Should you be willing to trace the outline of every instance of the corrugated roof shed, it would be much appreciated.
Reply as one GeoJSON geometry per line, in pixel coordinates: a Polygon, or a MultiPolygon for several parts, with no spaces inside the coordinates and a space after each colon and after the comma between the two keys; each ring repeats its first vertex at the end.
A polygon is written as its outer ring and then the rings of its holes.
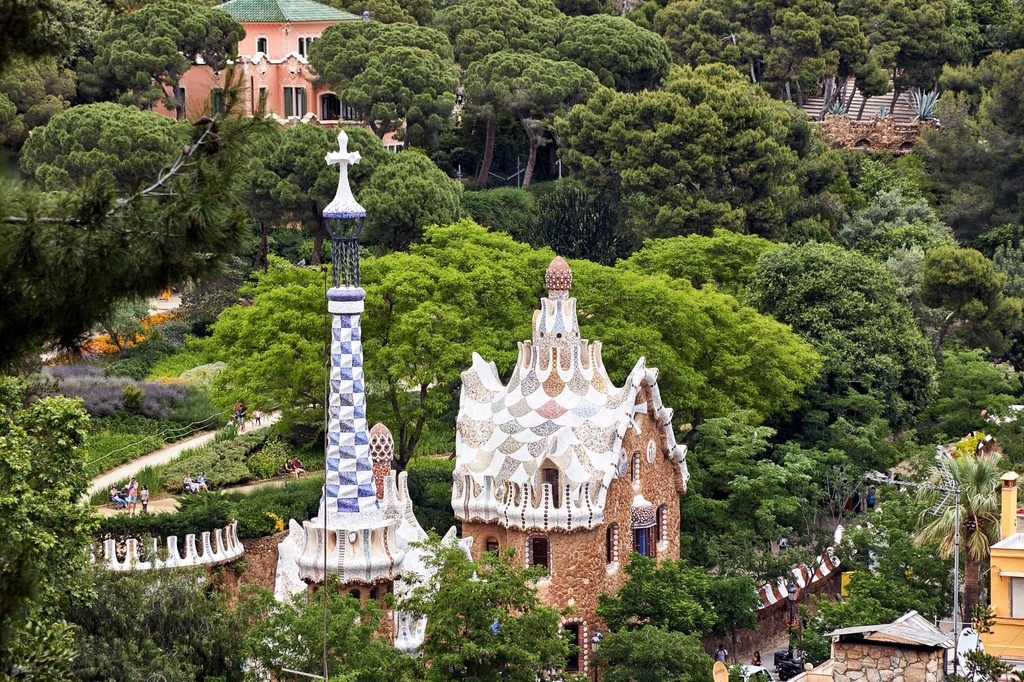
{"type": "Polygon", "coordinates": [[[951,635],[944,633],[914,611],[910,611],[892,623],[886,624],[845,628],[828,633],[828,636],[839,637],[859,636],[859,639],[873,642],[925,646],[939,648],[949,648],[953,646],[951,635]]]}
{"type": "Polygon", "coordinates": [[[240,23],[307,22],[334,21],[348,21],[360,19],[356,15],[310,0],[230,0],[216,7],[227,12],[240,23]]]}

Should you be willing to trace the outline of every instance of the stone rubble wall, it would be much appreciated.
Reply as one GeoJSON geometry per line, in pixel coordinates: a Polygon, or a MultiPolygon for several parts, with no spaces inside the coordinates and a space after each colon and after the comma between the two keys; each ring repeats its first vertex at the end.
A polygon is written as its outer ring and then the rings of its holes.
{"type": "Polygon", "coordinates": [[[942,650],[917,650],[867,642],[834,642],[833,647],[833,682],[939,682],[944,676],[942,672],[942,650]]]}
{"type": "Polygon", "coordinates": [[[889,117],[876,117],[868,120],[858,121],[851,119],[844,115],[827,115],[821,125],[823,136],[835,147],[847,149],[858,148],[865,148],[871,151],[886,151],[896,153],[907,153],[920,138],[923,122],[900,123],[889,117]]]}

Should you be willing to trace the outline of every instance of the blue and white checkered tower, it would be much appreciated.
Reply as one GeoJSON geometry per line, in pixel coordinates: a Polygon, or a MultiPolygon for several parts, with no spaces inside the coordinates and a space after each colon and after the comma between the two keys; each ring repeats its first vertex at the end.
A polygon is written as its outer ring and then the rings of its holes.
{"type": "Polygon", "coordinates": [[[340,152],[330,152],[326,158],[327,164],[338,164],[340,172],[338,189],[334,199],[322,212],[331,232],[333,284],[327,295],[328,312],[331,316],[331,335],[325,489],[321,504],[321,514],[327,512],[328,526],[338,527],[339,516],[351,514],[373,514],[379,510],[369,449],[369,430],[367,426],[360,319],[364,306],[365,291],[360,286],[358,239],[367,212],[355,199],[349,186],[347,167],[360,161],[360,152],[347,152],[347,135],[342,130],[339,135],[340,152]]]}
{"type": "Polygon", "coordinates": [[[325,485],[318,516],[303,524],[303,548],[296,560],[299,578],[307,582],[321,582],[327,573],[337,573],[344,584],[374,584],[392,580],[400,574],[405,550],[400,548],[396,533],[407,496],[398,488],[405,485],[392,473],[382,479],[380,496],[375,483],[367,420],[360,317],[364,310],[365,291],[360,287],[358,238],[367,212],[353,197],[348,179],[347,167],[360,161],[360,153],[347,151],[348,136],[342,129],[338,136],[340,151],[327,154],[326,163],[339,165],[340,175],[336,196],[323,212],[331,236],[333,283],[327,294],[327,307],[331,317],[329,392],[327,404],[326,463],[325,485]]]}

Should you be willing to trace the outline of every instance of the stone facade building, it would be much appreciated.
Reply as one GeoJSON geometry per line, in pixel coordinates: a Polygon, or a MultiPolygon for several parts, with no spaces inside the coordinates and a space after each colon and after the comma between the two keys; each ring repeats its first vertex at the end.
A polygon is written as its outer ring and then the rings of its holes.
{"type": "Polygon", "coordinates": [[[892,623],[879,625],[846,628],[832,632],[832,656],[827,665],[807,675],[809,680],[830,677],[833,682],[939,682],[945,679],[947,649],[953,645],[951,636],[941,631],[915,611],[910,611],[892,623]]]}
{"type": "Polygon", "coordinates": [[[513,548],[527,565],[546,566],[549,575],[538,581],[539,597],[549,606],[572,609],[562,626],[576,636],[579,652],[566,666],[591,675],[591,638],[603,627],[595,612],[599,593],[614,593],[625,581],[623,566],[632,550],[651,557],[679,558],[679,495],[685,492],[688,477],[685,446],[677,444],[672,427],[672,411],[662,405],[656,371],[639,359],[622,387],[613,386],[602,361],[600,343],[580,339],[575,298],[569,296],[573,273],[561,257],[554,259],[545,276],[548,293],[534,314],[532,339],[520,343],[517,363],[507,384],[502,383],[495,365],[474,354],[472,368],[464,372],[457,427],[452,504],[476,560],[485,552],[513,548]]]}

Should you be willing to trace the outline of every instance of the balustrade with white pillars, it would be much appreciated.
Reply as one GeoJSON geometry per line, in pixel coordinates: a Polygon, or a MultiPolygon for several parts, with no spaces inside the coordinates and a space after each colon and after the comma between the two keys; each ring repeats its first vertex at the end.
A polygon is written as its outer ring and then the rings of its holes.
{"type": "Polygon", "coordinates": [[[133,538],[125,540],[125,555],[123,560],[119,559],[117,553],[118,540],[110,539],[104,540],[103,565],[110,570],[119,571],[146,570],[198,566],[220,565],[237,559],[243,555],[244,548],[237,535],[237,521],[233,521],[224,528],[200,533],[199,543],[202,548],[202,554],[197,551],[196,533],[185,535],[184,557],[178,550],[178,536],[170,536],[166,538],[166,558],[160,558],[161,554],[156,537],[151,539],[151,545],[146,554],[148,560],[142,561],[139,554],[140,540],[133,538]]]}

